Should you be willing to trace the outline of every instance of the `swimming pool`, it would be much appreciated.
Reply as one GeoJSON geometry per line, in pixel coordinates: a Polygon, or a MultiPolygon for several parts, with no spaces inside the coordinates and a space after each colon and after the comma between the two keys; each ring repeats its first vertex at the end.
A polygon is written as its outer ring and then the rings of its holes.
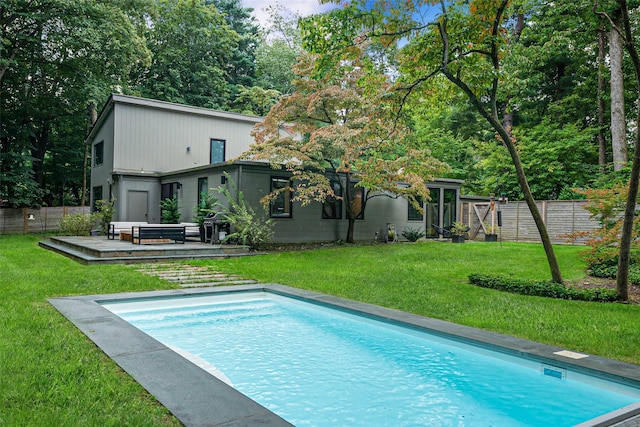
{"type": "Polygon", "coordinates": [[[228,378],[234,387],[296,425],[509,425],[574,425],[586,421],[590,425],[608,425],[586,420],[604,415],[610,421],[622,413],[637,413],[640,396],[635,378],[626,381],[617,374],[638,369],[634,366],[608,361],[614,372],[586,375],[590,364],[600,366],[604,359],[585,357],[563,350],[433,320],[320,295],[275,287],[259,288],[230,293],[228,289],[215,297],[202,292],[176,298],[130,299],[132,295],[107,298],[103,305],[159,340],[205,360],[228,378]],[[296,298],[287,300],[273,293],[292,292],[296,298]],[[468,345],[482,335],[486,342],[481,346],[468,345]],[[327,301],[343,306],[337,311],[327,307],[327,301]],[[347,312],[345,308],[370,313],[362,316],[347,312]],[[326,340],[308,342],[313,333],[326,340]],[[500,352],[489,351],[497,345],[503,346],[500,352]],[[527,353],[525,358],[512,357],[516,353],[527,353]],[[310,305],[299,298],[322,303],[310,305]],[[407,328],[398,324],[407,321],[413,326],[407,328]],[[453,340],[443,337],[453,333],[458,337],[453,340]],[[433,333],[426,334],[420,328],[425,326],[433,333]],[[617,381],[604,381],[604,375],[617,381]],[[388,320],[373,319],[379,315],[388,320]],[[166,326],[179,326],[175,331],[166,326]]]}

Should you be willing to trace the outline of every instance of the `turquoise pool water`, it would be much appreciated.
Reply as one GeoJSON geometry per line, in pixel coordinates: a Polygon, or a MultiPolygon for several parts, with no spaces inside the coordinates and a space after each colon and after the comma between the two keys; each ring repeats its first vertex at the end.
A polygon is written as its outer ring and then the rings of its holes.
{"type": "Polygon", "coordinates": [[[640,394],[638,390],[541,363],[506,355],[420,331],[269,293],[255,292],[213,296],[144,300],[102,304],[108,309],[160,341],[215,367],[214,371],[243,393],[297,426],[571,426],[639,401],[640,394]]]}

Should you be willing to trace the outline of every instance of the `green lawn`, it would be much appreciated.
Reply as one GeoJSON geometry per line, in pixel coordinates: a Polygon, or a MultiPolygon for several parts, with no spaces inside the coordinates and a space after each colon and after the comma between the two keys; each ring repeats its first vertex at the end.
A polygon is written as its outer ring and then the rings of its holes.
{"type": "MultiPolygon", "coordinates": [[[[215,265],[220,270],[267,282],[274,282],[398,309],[418,314],[503,333],[527,339],[633,363],[640,364],[640,335],[637,330],[640,319],[640,306],[583,302],[524,296],[479,288],[468,284],[467,278],[470,273],[490,273],[512,275],[520,278],[549,279],[550,275],[542,246],[534,244],[502,243],[467,242],[461,245],[432,241],[423,243],[351,247],[303,252],[277,253],[261,257],[247,257],[207,263],[215,265]]],[[[555,249],[565,280],[576,280],[585,276],[585,264],[578,255],[585,248],[574,246],[559,246],[555,249]]]]}
{"type": "MultiPolygon", "coordinates": [[[[349,247],[301,252],[278,253],[262,256],[190,263],[212,265],[221,270],[253,278],[350,298],[513,335],[625,361],[640,364],[640,336],[637,332],[640,306],[565,301],[509,294],[470,286],[465,281],[471,272],[512,274],[517,277],[542,279],[549,276],[541,246],[524,244],[491,244],[468,242],[462,245],[439,242],[349,247]]],[[[0,236],[0,426],[66,426],[89,425],[171,426],[180,424],[135,382],[126,375],[69,322],[47,303],[46,298],[59,296],[109,293],[173,288],[177,285],[138,273],[128,266],[85,266],[38,247],[35,236],[0,236]]],[[[556,247],[565,279],[577,279],[584,276],[584,264],[577,257],[581,247],[556,247]]]]}

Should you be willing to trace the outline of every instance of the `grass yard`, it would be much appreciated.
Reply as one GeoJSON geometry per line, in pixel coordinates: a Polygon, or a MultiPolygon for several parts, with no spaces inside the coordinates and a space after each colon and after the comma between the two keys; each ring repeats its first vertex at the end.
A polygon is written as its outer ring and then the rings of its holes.
{"type": "MultiPolygon", "coordinates": [[[[213,265],[220,270],[267,282],[273,282],[381,305],[625,361],[640,365],[639,305],[590,303],[521,296],[470,286],[465,278],[471,273],[501,273],[523,278],[541,279],[550,276],[541,245],[468,242],[462,245],[439,242],[334,248],[300,252],[280,252],[263,256],[189,263],[213,265]]],[[[126,266],[84,266],[37,246],[38,238],[34,236],[0,236],[0,426],[66,426],[89,425],[172,426],[181,424],[55,310],[46,300],[50,297],[167,289],[178,286],[157,278],[141,274],[126,266]]],[[[557,246],[557,254],[565,279],[576,280],[584,276],[584,264],[579,258],[580,247],[557,246]]]]}

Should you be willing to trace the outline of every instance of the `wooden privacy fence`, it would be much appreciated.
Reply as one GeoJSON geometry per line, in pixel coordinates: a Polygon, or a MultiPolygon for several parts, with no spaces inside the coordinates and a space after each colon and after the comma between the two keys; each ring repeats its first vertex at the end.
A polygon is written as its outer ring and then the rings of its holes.
{"type": "Polygon", "coordinates": [[[33,233],[42,233],[60,230],[60,222],[63,216],[71,214],[77,214],[79,213],[90,214],[90,207],[44,207],[39,209],[23,208],[0,208],[0,234],[33,233]]]}
{"type": "MultiPolygon", "coordinates": [[[[575,200],[571,201],[540,201],[536,203],[548,231],[552,244],[584,244],[585,238],[570,239],[566,237],[567,234],[579,231],[589,231],[599,228],[599,223],[589,217],[589,212],[582,207],[587,203],[583,200],[575,200]]],[[[496,232],[504,241],[527,242],[541,242],[540,236],[526,202],[522,201],[501,203],[496,200],[494,206],[495,217],[494,221],[497,226],[497,212],[501,211],[502,227],[496,232]]],[[[490,201],[462,201],[461,206],[461,220],[470,227],[470,239],[484,240],[485,230],[481,223],[482,219],[486,225],[491,225],[490,201]]]]}

